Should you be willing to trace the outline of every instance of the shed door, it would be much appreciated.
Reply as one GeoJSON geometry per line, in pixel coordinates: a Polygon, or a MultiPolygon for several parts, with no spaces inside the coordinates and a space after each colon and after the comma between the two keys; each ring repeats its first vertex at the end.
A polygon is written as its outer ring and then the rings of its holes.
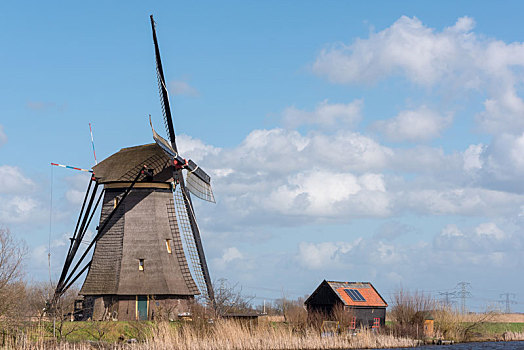
{"type": "Polygon", "coordinates": [[[147,296],[137,296],[136,310],[137,314],[137,319],[140,320],[148,320],[148,303],[147,296]]]}

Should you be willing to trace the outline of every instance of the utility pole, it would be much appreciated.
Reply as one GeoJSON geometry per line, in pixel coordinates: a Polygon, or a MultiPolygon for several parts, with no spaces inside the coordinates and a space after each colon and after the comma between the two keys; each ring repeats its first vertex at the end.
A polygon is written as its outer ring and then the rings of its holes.
{"type": "Polygon", "coordinates": [[[505,313],[511,313],[510,304],[516,304],[516,302],[517,301],[513,300],[516,296],[516,294],[512,293],[504,293],[499,295],[501,296],[499,297],[505,297],[505,299],[500,301],[500,302],[504,302],[506,306],[505,309],[505,313]]]}
{"type": "Polygon", "coordinates": [[[468,289],[469,289],[470,283],[466,282],[459,282],[456,287],[460,289],[456,292],[461,299],[461,310],[464,315],[466,312],[466,298],[472,297],[471,296],[471,294],[468,289]]]}
{"type": "Polygon", "coordinates": [[[451,299],[452,299],[456,297],[456,292],[439,292],[439,294],[442,298],[441,299],[445,306],[448,307],[453,303],[451,299]]]}

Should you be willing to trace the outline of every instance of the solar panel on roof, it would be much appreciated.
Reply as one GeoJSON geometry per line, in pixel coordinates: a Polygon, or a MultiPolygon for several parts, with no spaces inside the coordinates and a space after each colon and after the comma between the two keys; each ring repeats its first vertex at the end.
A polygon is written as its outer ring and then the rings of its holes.
{"type": "Polygon", "coordinates": [[[354,289],[344,289],[344,290],[349,297],[354,301],[366,301],[366,300],[358,290],[354,289]]]}

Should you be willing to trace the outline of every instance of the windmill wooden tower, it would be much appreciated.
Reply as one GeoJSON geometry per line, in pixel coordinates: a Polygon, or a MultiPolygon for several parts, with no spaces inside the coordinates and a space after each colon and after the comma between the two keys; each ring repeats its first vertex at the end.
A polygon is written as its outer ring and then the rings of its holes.
{"type": "Polygon", "coordinates": [[[170,318],[189,311],[189,303],[199,294],[207,303],[214,304],[214,294],[197,223],[195,217],[190,192],[203,200],[214,202],[209,176],[191,160],[187,161],[178,154],[174,129],[153,18],[151,15],[151,23],[155,50],[157,77],[165,124],[170,142],[164,139],[156,133],[150,121],[155,143],[122,149],[93,167],[93,175],[89,184],[54,297],[54,302],[87,270],[87,275],[80,291],[84,298],[81,318],[97,320],[107,319],[132,320],[146,320],[155,317],[160,311],[168,313],[170,318]],[[95,211],[101,202],[100,222],[95,236],[86,249],[80,254],[80,248],[95,211]],[[92,259],[86,263],[87,258],[93,247],[92,259]],[[186,178],[182,175],[186,169],[186,178]]]}

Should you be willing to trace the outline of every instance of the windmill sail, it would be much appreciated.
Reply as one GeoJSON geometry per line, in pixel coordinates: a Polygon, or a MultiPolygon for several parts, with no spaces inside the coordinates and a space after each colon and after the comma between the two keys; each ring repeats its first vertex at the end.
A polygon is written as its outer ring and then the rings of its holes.
{"type": "Polygon", "coordinates": [[[162,65],[159,48],[156,35],[155,27],[155,23],[152,14],[150,17],[153,35],[153,39],[155,48],[155,52],[156,68],[158,84],[160,98],[161,104],[166,130],[168,132],[169,138],[175,151],[176,151],[175,136],[170,107],[168,93],[165,81],[162,65]]]}
{"type": "Polygon", "coordinates": [[[193,247],[188,250],[190,257],[196,267],[194,270],[195,277],[198,281],[202,294],[206,293],[213,306],[215,305],[213,289],[209,272],[206,261],[198,227],[196,221],[189,192],[190,191],[200,198],[214,202],[214,197],[211,190],[210,177],[192,161],[187,161],[178,155],[175,137],[175,133],[170,108],[168,94],[163,71],[155,28],[155,23],[152,15],[150,16],[155,50],[156,69],[160,98],[165,125],[169,136],[171,147],[168,147],[167,140],[162,139],[153,129],[154,139],[161,148],[175,160],[174,165],[173,178],[181,192],[182,196],[174,199],[177,204],[178,212],[185,213],[185,230],[192,235],[191,243],[187,246],[193,247]],[[187,189],[181,170],[182,168],[189,171],[187,189]]]}
{"type": "Polygon", "coordinates": [[[178,154],[165,139],[160,136],[155,130],[152,124],[151,117],[150,119],[150,123],[155,141],[172,160],[176,160],[182,167],[188,171],[186,178],[187,188],[189,191],[199,198],[210,202],[215,203],[213,192],[211,186],[211,181],[210,176],[195,163],[191,160],[187,161],[178,155],[178,154]]]}
{"type": "MultiPolygon", "coordinates": [[[[197,172],[202,169],[195,165],[196,167],[194,171],[188,171],[186,177],[186,186],[189,191],[200,199],[215,203],[215,199],[213,193],[210,183],[206,183],[206,182],[202,180],[202,176],[199,176],[197,172]]],[[[191,159],[189,162],[192,163],[191,159]]]]}
{"type": "Polygon", "coordinates": [[[191,223],[185,206],[184,195],[180,186],[177,186],[173,193],[174,195],[177,220],[179,229],[183,237],[184,247],[185,252],[188,259],[191,263],[190,269],[195,280],[203,296],[209,298],[207,291],[207,287],[203,271],[194,238],[191,223]]]}
{"type": "Polygon", "coordinates": [[[149,119],[153,134],[153,137],[155,141],[170,157],[174,159],[178,156],[177,152],[173,149],[169,142],[159,135],[158,134],[155,130],[152,124],[151,117],[149,117],[149,119]]]}

